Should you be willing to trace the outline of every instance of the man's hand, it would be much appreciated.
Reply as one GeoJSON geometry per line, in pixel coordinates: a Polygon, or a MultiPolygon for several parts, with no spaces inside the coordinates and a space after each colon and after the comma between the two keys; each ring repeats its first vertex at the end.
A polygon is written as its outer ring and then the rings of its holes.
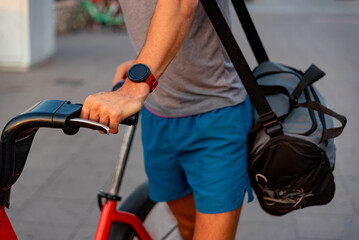
{"type": "Polygon", "coordinates": [[[117,66],[116,72],[112,83],[112,86],[114,86],[120,81],[126,78],[126,75],[129,69],[134,65],[135,61],[135,59],[131,59],[117,66]]]}
{"type": "Polygon", "coordinates": [[[80,117],[86,119],[97,122],[110,127],[110,132],[114,134],[118,133],[118,126],[120,122],[138,112],[142,109],[145,100],[150,92],[150,89],[147,83],[134,83],[128,80],[126,80],[124,84],[121,88],[116,91],[112,92],[101,92],[87,97],[83,105],[82,111],[80,117]]]}

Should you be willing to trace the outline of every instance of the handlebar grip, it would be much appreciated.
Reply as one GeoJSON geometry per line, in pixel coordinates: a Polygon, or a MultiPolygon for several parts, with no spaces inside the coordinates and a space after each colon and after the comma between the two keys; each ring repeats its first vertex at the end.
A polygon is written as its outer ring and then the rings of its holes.
{"type": "Polygon", "coordinates": [[[137,113],[123,120],[120,124],[132,126],[132,125],[136,125],[138,121],[139,114],[137,113]]]}
{"type": "Polygon", "coordinates": [[[115,91],[122,87],[123,83],[124,85],[125,80],[124,79],[118,82],[113,86],[112,91],[115,91]]]}

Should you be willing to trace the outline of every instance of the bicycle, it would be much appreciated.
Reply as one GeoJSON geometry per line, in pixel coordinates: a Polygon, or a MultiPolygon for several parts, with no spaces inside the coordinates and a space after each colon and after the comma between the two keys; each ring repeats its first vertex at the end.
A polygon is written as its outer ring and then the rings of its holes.
{"type": "Polygon", "coordinates": [[[91,29],[95,28],[95,24],[101,24],[105,26],[109,26],[117,28],[119,27],[123,27],[124,23],[124,18],[119,4],[117,0],[84,0],[82,3],[82,7],[80,12],[76,20],[77,23],[85,22],[90,19],[89,25],[91,29]]]}
{"type": "MultiPolygon", "coordinates": [[[[98,202],[101,212],[95,237],[95,240],[113,239],[135,239],[138,237],[143,240],[156,239],[178,239],[179,235],[174,217],[169,215],[169,208],[164,204],[157,204],[149,199],[148,192],[148,186],[147,182],[143,183],[131,193],[117,211],[117,203],[122,200],[119,196],[120,189],[135,132],[139,115],[138,113],[125,120],[120,124],[128,125],[125,134],[116,168],[113,176],[111,188],[109,192],[100,192],[98,195],[98,202]]],[[[42,127],[51,128],[62,129],[65,134],[72,135],[76,134],[80,128],[87,128],[97,130],[109,134],[109,128],[99,123],[78,118],[82,108],[82,104],[72,104],[68,101],[60,100],[46,100],[36,104],[25,112],[17,116],[8,122],[1,135],[0,159],[0,239],[10,240],[17,239],[16,234],[5,211],[10,205],[10,192],[12,187],[22,173],[28,155],[36,133],[42,127]]],[[[114,89],[121,86],[124,82],[119,82],[114,89]]]]}

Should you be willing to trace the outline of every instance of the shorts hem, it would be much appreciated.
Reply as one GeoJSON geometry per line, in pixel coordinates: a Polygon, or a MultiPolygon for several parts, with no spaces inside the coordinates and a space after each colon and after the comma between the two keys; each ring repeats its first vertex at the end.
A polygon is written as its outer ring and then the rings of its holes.
{"type": "Polygon", "coordinates": [[[254,199],[252,190],[251,187],[248,191],[246,188],[238,199],[240,199],[239,200],[230,205],[225,205],[221,207],[210,207],[202,206],[200,207],[196,206],[197,211],[204,214],[216,214],[228,212],[232,211],[243,205],[244,199],[245,194],[247,193],[248,197],[248,203],[253,201],[254,199]]]}
{"type": "Polygon", "coordinates": [[[190,188],[188,188],[180,194],[176,195],[173,195],[165,197],[158,197],[151,195],[151,193],[150,192],[150,196],[149,196],[152,201],[157,202],[167,202],[175,200],[177,200],[188,195],[192,193],[192,189],[190,188]]]}

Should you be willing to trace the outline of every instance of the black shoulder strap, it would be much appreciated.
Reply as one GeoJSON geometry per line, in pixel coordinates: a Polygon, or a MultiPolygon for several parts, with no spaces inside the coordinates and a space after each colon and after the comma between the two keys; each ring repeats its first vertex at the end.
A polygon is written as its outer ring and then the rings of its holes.
{"type": "Polygon", "coordinates": [[[250,45],[253,52],[258,63],[263,63],[261,62],[269,61],[269,59],[263,45],[250,15],[247,8],[245,3],[244,0],[232,0],[232,3],[234,7],[243,29],[250,45]]]}
{"type": "Polygon", "coordinates": [[[272,136],[279,134],[282,134],[282,129],[279,125],[278,119],[276,115],[272,110],[256,80],[235,39],[224,17],[215,0],[200,0],[211,21],[219,37],[231,60],[246,89],[255,108],[259,116],[259,119],[264,127],[268,130],[268,134],[272,136]],[[269,129],[274,130],[276,131],[269,131],[269,129]]]}

